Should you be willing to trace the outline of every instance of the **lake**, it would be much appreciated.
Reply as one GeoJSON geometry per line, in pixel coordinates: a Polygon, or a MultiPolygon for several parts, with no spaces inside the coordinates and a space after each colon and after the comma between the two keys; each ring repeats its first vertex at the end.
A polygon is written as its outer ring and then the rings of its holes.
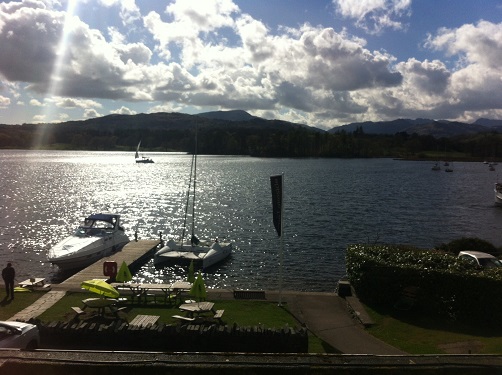
{"type": "MultiPolygon", "coordinates": [[[[270,176],[284,173],[284,289],[307,291],[333,291],[338,280],[345,275],[345,253],[348,243],[399,243],[428,248],[462,237],[478,237],[501,246],[502,209],[494,204],[493,187],[498,175],[482,163],[454,162],[452,173],[431,170],[432,162],[383,159],[270,159],[235,156],[200,156],[197,160],[197,185],[196,234],[199,238],[217,238],[234,242],[233,255],[218,267],[204,273],[206,285],[216,288],[278,289],[280,241],[272,222],[270,176]]],[[[19,280],[34,276],[58,280],[62,274],[45,259],[48,249],[69,234],[89,213],[108,212],[120,214],[128,235],[133,239],[136,230],[140,239],[158,238],[159,231],[166,238],[178,239],[181,234],[192,156],[166,153],[146,153],[155,160],[155,164],[135,164],[133,152],[29,151],[4,150],[0,152],[0,263],[13,262],[19,280]]],[[[167,282],[186,278],[186,269],[174,267],[156,270],[150,260],[135,277],[136,282],[167,282]]]]}

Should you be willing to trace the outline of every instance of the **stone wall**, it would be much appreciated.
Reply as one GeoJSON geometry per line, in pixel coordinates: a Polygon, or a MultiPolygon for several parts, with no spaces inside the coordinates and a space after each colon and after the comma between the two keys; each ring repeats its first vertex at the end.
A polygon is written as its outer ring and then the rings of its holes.
{"type": "Polygon", "coordinates": [[[81,322],[68,323],[62,322],[38,324],[40,331],[42,348],[55,349],[110,350],[154,351],[169,352],[231,352],[254,353],[308,353],[308,335],[307,330],[303,328],[297,329],[289,327],[278,329],[258,327],[245,327],[211,324],[213,325],[173,325],[157,324],[147,328],[132,327],[122,322],[115,322],[108,324],[81,322]]]}

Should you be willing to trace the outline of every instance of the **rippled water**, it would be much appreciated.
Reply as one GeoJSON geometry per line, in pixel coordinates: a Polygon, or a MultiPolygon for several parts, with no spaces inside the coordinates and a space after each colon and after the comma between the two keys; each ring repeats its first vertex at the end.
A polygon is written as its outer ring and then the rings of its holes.
{"type": "MultiPolygon", "coordinates": [[[[204,275],[209,287],[274,289],[278,287],[278,253],[281,245],[272,224],[269,175],[285,173],[284,288],[311,291],[332,291],[338,279],[345,274],[344,256],[347,244],[372,242],[407,243],[427,248],[464,236],[477,236],[501,246],[502,210],[493,203],[493,185],[498,175],[482,163],[453,163],[454,173],[431,172],[432,163],[399,161],[387,159],[266,159],[243,157],[198,156],[197,234],[199,238],[218,238],[231,240],[235,245],[234,253],[227,261],[204,275]]],[[[121,214],[127,234],[132,238],[136,227],[140,238],[156,238],[161,231],[167,238],[180,236],[190,169],[191,156],[162,153],[152,153],[155,164],[134,164],[132,152],[108,152],[0,151],[0,262],[12,261],[17,269],[19,280],[32,276],[59,277],[58,269],[46,262],[46,253],[49,248],[71,232],[84,216],[94,212],[108,211],[121,214]]],[[[168,282],[186,277],[186,270],[179,268],[156,270],[150,260],[135,277],[137,281],[168,282]]]]}

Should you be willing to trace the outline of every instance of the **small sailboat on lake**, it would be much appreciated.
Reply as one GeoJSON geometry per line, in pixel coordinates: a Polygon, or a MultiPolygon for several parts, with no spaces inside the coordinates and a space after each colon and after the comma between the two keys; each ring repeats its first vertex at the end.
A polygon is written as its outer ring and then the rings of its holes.
{"type": "Polygon", "coordinates": [[[141,143],[141,139],[139,143],[138,143],[135,155],[135,162],[138,163],[154,163],[154,161],[150,158],[146,157],[142,155],[140,157],[139,152],[139,151],[141,143]]]}

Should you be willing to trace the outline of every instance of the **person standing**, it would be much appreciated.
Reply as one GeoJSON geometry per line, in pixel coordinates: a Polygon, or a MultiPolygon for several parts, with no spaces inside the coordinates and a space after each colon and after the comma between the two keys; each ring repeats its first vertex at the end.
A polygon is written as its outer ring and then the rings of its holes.
{"type": "Polygon", "coordinates": [[[6,299],[10,298],[12,301],[14,298],[14,289],[15,269],[11,266],[13,265],[9,262],[6,267],[2,270],[2,277],[5,283],[6,291],[7,294],[6,299]]]}

